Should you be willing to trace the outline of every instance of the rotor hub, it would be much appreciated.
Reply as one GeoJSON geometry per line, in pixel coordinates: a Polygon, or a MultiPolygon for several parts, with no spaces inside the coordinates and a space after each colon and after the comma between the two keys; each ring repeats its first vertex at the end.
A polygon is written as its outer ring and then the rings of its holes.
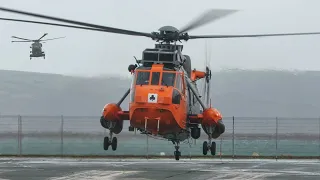
{"type": "Polygon", "coordinates": [[[172,26],[164,26],[158,29],[160,32],[178,32],[180,31],[176,28],[172,26]]]}
{"type": "Polygon", "coordinates": [[[183,40],[187,41],[189,39],[189,35],[186,33],[180,33],[178,29],[172,26],[164,26],[160,28],[159,27],[159,32],[152,32],[152,39],[158,42],[160,41],[163,42],[170,43],[183,40]]]}

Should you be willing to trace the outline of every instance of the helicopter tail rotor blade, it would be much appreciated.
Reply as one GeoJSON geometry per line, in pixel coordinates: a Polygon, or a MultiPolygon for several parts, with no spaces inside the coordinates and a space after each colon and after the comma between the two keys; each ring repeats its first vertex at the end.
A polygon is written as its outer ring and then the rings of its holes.
{"type": "MultiPolygon", "coordinates": [[[[203,82],[202,93],[203,101],[206,105],[208,108],[208,105],[206,101],[207,98],[206,95],[207,84],[205,80],[203,82]]],[[[207,57],[208,59],[208,54],[207,41],[205,44],[204,50],[205,60],[203,64],[205,68],[206,67],[207,57]]]]}
{"type": "Polygon", "coordinates": [[[304,35],[315,35],[320,34],[320,32],[308,32],[304,33],[288,33],[270,34],[261,34],[237,35],[205,35],[193,36],[189,36],[189,39],[194,39],[211,38],[217,38],[215,39],[222,38],[239,38],[262,37],[282,36],[287,36],[304,35]]]}
{"type": "Polygon", "coordinates": [[[210,66],[211,63],[211,46],[209,45],[208,47],[208,41],[205,41],[206,56],[205,63],[205,67],[209,67],[210,69],[211,65],[210,66]]]}
{"type": "Polygon", "coordinates": [[[12,36],[12,38],[23,40],[29,41],[33,41],[33,40],[19,37],[15,36],[12,36]]]}
{"type": "Polygon", "coordinates": [[[39,14],[23,11],[12,9],[1,7],[0,6],[0,10],[3,11],[19,14],[21,14],[36,17],[46,19],[58,21],[66,23],[74,24],[89,27],[99,29],[103,29],[104,31],[112,33],[129,35],[138,36],[153,37],[155,36],[150,33],[147,33],[134,31],[123,29],[121,29],[110,27],[99,25],[88,23],[77,21],[66,19],[50,16],[39,14]]]}
{"type": "MultiPolygon", "coordinates": [[[[202,99],[204,103],[207,107],[210,107],[209,98],[210,100],[210,80],[209,82],[206,76],[201,82],[202,87],[201,89],[201,93],[202,99]]],[[[204,68],[204,72],[207,73],[209,66],[208,66],[210,59],[210,48],[208,48],[207,42],[206,40],[204,49],[205,61],[203,62],[204,68]]],[[[207,74],[206,75],[207,77],[207,74]]]]}
{"type": "Polygon", "coordinates": [[[205,78],[205,83],[204,81],[205,85],[204,89],[205,95],[204,93],[205,98],[205,102],[208,108],[209,107],[211,106],[210,102],[211,100],[210,93],[210,89],[211,81],[210,83],[211,77],[211,69],[210,64],[211,60],[211,56],[210,49],[211,51],[210,45],[208,48],[208,43],[206,40],[205,45],[205,56],[206,54],[205,61],[205,72],[209,74],[206,74],[206,76],[209,76],[205,78]]]}
{"type": "Polygon", "coordinates": [[[63,37],[52,38],[50,39],[40,40],[41,42],[46,41],[52,40],[65,38],[65,36],[63,37]]]}
{"type": "Polygon", "coordinates": [[[219,9],[212,9],[205,12],[198,17],[193,20],[186,25],[182,28],[179,31],[180,34],[185,32],[201,27],[199,26],[203,26],[213,21],[220,19],[236,12],[237,12],[237,10],[219,9]]]}

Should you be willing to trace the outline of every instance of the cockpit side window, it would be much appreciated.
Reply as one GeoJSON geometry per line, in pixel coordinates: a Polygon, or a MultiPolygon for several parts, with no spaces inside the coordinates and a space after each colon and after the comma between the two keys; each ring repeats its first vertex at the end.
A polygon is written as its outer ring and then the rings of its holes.
{"type": "Polygon", "coordinates": [[[149,83],[150,76],[150,72],[148,71],[137,71],[136,74],[137,72],[136,79],[136,85],[148,85],[149,83]]]}
{"type": "Polygon", "coordinates": [[[160,72],[152,72],[151,86],[152,85],[159,85],[160,76],[160,72]]]}
{"type": "Polygon", "coordinates": [[[176,75],[176,73],[163,72],[162,74],[162,78],[161,85],[166,86],[174,86],[175,79],[176,75]]]}

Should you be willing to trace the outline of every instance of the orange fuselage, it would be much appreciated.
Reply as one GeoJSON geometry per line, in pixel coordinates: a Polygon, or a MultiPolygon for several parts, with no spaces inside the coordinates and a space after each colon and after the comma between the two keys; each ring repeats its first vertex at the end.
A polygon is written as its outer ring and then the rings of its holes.
{"type": "Polygon", "coordinates": [[[135,74],[135,79],[131,88],[131,92],[129,108],[129,112],[130,122],[131,126],[138,128],[145,129],[153,134],[157,134],[161,135],[180,132],[181,130],[186,128],[187,112],[187,102],[186,95],[182,92],[185,92],[185,84],[183,80],[183,76],[182,72],[172,71],[164,71],[162,65],[156,64],[152,66],[151,70],[137,70],[135,74]],[[138,78],[137,77],[140,72],[150,72],[150,76],[144,79],[148,79],[147,84],[136,84],[138,78]],[[172,86],[168,85],[161,85],[166,79],[163,73],[169,73],[174,73],[175,77],[172,86]],[[160,77],[152,77],[156,75],[152,72],[159,72],[158,75],[160,77]],[[155,81],[154,79],[159,79],[159,81],[155,81]]]}

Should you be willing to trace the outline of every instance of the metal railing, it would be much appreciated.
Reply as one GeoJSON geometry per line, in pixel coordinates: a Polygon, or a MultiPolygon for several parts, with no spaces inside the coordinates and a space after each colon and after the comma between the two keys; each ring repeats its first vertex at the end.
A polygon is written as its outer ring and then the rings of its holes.
{"type": "MultiPolygon", "coordinates": [[[[47,155],[58,156],[142,156],[146,157],[157,156],[172,156],[174,149],[173,144],[169,141],[148,136],[142,135],[138,132],[128,132],[129,121],[125,121],[123,131],[119,134],[114,136],[118,138],[118,146],[116,151],[112,151],[110,147],[108,151],[103,151],[103,139],[109,132],[100,126],[99,116],[89,117],[63,116],[16,116],[0,115],[0,155],[36,155],[43,156],[47,155]]],[[[292,118],[270,117],[225,117],[224,122],[226,126],[226,130],[224,134],[216,140],[218,157],[261,157],[282,158],[286,157],[293,158],[303,157],[314,158],[320,158],[320,118],[292,118]]],[[[201,136],[198,140],[191,139],[181,144],[180,149],[182,156],[197,157],[202,157],[202,143],[207,140],[206,134],[201,130],[201,136]]]]}

